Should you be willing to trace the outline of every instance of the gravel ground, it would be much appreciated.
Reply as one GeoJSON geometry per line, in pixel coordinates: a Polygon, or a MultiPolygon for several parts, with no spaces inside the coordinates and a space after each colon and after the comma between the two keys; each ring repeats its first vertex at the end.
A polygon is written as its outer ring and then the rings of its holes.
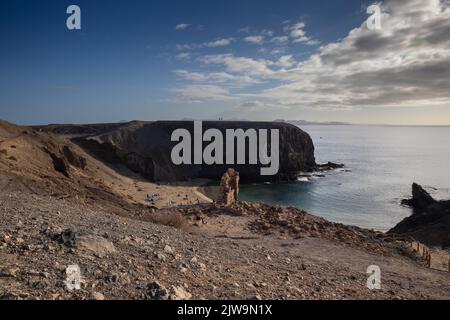
{"type": "Polygon", "coordinates": [[[0,298],[5,299],[327,299],[450,299],[450,273],[427,268],[423,260],[409,248],[407,242],[393,241],[384,235],[367,230],[335,224],[294,208],[276,207],[261,204],[239,203],[231,208],[216,207],[196,191],[196,186],[177,186],[153,184],[123,170],[101,162],[64,138],[0,122],[0,298]],[[61,157],[61,151],[66,145],[87,165],[80,168],[65,163],[65,175],[55,169],[54,157],[61,157]],[[381,268],[382,290],[368,290],[366,270],[372,264],[381,268]],[[79,289],[70,290],[66,284],[67,274],[76,264],[81,274],[79,289]],[[156,204],[148,204],[145,195],[159,193],[156,204]]]}
{"type": "MultiPolygon", "coordinates": [[[[363,250],[333,243],[325,239],[308,237],[299,239],[254,233],[254,237],[215,236],[210,232],[187,232],[90,208],[71,199],[63,199],[14,191],[14,183],[0,193],[1,208],[0,243],[0,297],[10,299],[149,299],[154,298],[193,299],[369,299],[450,298],[450,274],[427,269],[419,262],[394,252],[390,256],[372,255],[363,250]],[[383,290],[370,291],[366,287],[367,276],[365,270],[371,261],[387,267],[388,272],[383,275],[383,290]],[[81,270],[81,290],[69,291],[65,284],[67,266],[77,264],[81,270]],[[75,236],[73,243],[64,242],[61,236],[69,228],[75,236]],[[162,290],[153,290],[155,285],[162,290]]],[[[233,217],[237,219],[249,219],[245,217],[233,217]]]]}

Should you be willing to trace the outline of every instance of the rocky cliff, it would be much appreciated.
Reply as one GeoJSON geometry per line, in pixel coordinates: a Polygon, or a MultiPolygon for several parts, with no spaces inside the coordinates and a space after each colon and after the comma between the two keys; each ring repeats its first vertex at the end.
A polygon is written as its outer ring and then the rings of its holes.
{"type": "Polygon", "coordinates": [[[450,201],[437,201],[425,190],[419,185],[414,183],[412,187],[412,198],[403,200],[402,203],[409,206],[413,209],[413,214],[402,221],[388,232],[391,234],[396,234],[412,236],[423,243],[434,246],[450,247],[450,201]]]}
{"type": "Polygon", "coordinates": [[[243,182],[257,182],[291,180],[296,178],[298,173],[313,170],[317,167],[314,156],[314,146],[312,140],[308,134],[297,127],[286,123],[266,122],[243,122],[209,121],[203,122],[203,131],[212,128],[219,129],[225,137],[225,129],[279,129],[280,135],[280,168],[278,174],[274,176],[260,176],[260,165],[174,165],[171,160],[171,150],[178,142],[171,142],[171,135],[174,130],[181,128],[187,129],[193,137],[194,125],[192,121],[158,121],[156,122],[132,122],[124,124],[65,126],[59,126],[55,125],[39,128],[61,134],[69,134],[75,136],[74,141],[88,151],[104,161],[115,164],[121,163],[150,180],[167,182],[180,181],[196,178],[205,178],[218,180],[230,166],[239,171],[243,182]]]}

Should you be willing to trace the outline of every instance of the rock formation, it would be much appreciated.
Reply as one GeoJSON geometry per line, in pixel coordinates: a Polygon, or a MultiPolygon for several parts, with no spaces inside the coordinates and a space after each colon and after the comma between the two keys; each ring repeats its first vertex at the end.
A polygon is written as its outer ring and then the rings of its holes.
{"type": "Polygon", "coordinates": [[[68,162],[68,163],[77,168],[84,169],[86,168],[87,164],[86,160],[84,157],[80,156],[73,151],[69,146],[65,145],[62,149],[62,153],[68,162]]]}
{"type": "MultiPolygon", "coordinates": [[[[171,150],[178,142],[171,142],[171,135],[174,130],[181,128],[186,129],[192,134],[194,129],[193,121],[173,121],[139,122],[135,121],[130,123],[116,124],[80,125],[55,125],[34,128],[44,131],[72,136],[74,141],[90,153],[103,161],[115,164],[124,164],[133,171],[152,181],[162,181],[167,182],[184,181],[196,178],[204,178],[218,180],[231,165],[174,165],[171,160],[171,150]]],[[[239,121],[235,122],[219,121],[204,121],[203,126],[203,131],[213,128],[219,129],[224,135],[226,129],[279,129],[280,137],[280,170],[276,176],[260,176],[261,165],[233,165],[235,169],[241,173],[240,178],[246,182],[261,182],[295,180],[300,172],[312,171],[318,168],[315,161],[314,152],[314,147],[311,137],[299,128],[288,123],[239,121]]]]}
{"type": "MultiPolygon", "coordinates": [[[[53,164],[55,170],[61,173],[67,177],[70,177],[70,173],[69,164],[77,168],[81,169],[85,169],[87,165],[86,159],[84,157],[80,156],[73,151],[69,146],[65,145],[61,150],[53,151],[46,147],[45,146],[44,151],[51,157],[53,164]]],[[[58,149],[53,147],[52,149],[58,149]]]]}
{"type": "Polygon", "coordinates": [[[434,200],[432,196],[419,185],[415,183],[413,183],[412,188],[412,196],[414,196],[410,199],[406,199],[402,200],[402,204],[410,206],[416,210],[424,210],[426,211],[428,207],[434,204],[436,204],[436,200],[434,200]]]}
{"type": "Polygon", "coordinates": [[[44,148],[44,151],[51,157],[53,165],[55,170],[63,174],[64,176],[69,177],[70,177],[69,170],[66,160],[61,156],[59,156],[47,148],[44,148]]]}
{"type": "Polygon", "coordinates": [[[228,206],[232,205],[238,201],[239,185],[239,173],[233,169],[228,169],[224,174],[221,180],[220,188],[216,203],[220,205],[228,206]]]}
{"type": "Polygon", "coordinates": [[[406,218],[387,233],[391,234],[395,234],[411,236],[423,243],[434,246],[450,247],[450,200],[446,201],[437,201],[425,190],[419,185],[414,183],[412,187],[412,198],[403,200],[402,204],[412,207],[413,213],[411,216],[406,218]]]}

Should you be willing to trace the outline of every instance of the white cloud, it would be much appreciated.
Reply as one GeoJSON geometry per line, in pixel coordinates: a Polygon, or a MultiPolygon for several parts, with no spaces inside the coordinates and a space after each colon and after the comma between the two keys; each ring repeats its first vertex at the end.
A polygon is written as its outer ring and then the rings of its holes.
{"type": "Polygon", "coordinates": [[[194,44],[180,44],[176,46],[177,50],[190,50],[206,48],[211,48],[227,46],[231,44],[234,40],[234,38],[220,38],[215,40],[198,44],[192,43],[194,44]]]}
{"type": "Polygon", "coordinates": [[[253,44],[259,45],[263,44],[265,38],[263,37],[265,36],[257,35],[255,36],[249,36],[244,38],[244,41],[248,43],[253,44]]]}
{"type": "Polygon", "coordinates": [[[263,78],[269,76],[273,71],[267,66],[273,63],[268,60],[261,59],[257,60],[250,58],[240,57],[236,57],[230,54],[223,54],[221,55],[208,55],[203,57],[199,59],[202,63],[211,65],[212,64],[216,65],[223,66],[230,72],[233,73],[246,74],[250,76],[258,77],[263,78]]]}
{"type": "Polygon", "coordinates": [[[204,44],[204,46],[209,47],[216,47],[227,46],[231,44],[234,39],[232,38],[224,38],[222,39],[218,39],[214,41],[204,44]]]}
{"type": "MultiPolygon", "coordinates": [[[[238,57],[231,54],[211,55],[201,57],[197,60],[207,66],[213,66],[228,75],[227,85],[233,81],[231,77],[249,77],[256,81],[264,81],[266,89],[257,91],[251,89],[239,91],[237,97],[249,99],[251,103],[241,106],[241,109],[252,110],[277,106],[284,108],[310,108],[316,110],[350,110],[354,108],[380,107],[387,108],[424,108],[432,106],[442,106],[450,109],[450,12],[449,5],[437,0],[411,0],[407,1],[387,0],[383,3],[382,30],[369,30],[365,23],[349,32],[342,40],[322,46],[319,50],[304,61],[296,61],[293,56],[286,54],[276,60],[256,59],[249,57],[238,57]]],[[[304,23],[286,24],[286,31],[292,39],[306,43],[313,41],[304,31],[304,23]]],[[[216,92],[217,95],[230,98],[230,92],[216,92]]]]}
{"type": "Polygon", "coordinates": [[[266,111],[276,111],[280,109],[280,105],[276,105],[263,101],[246,101],[239,104],[232,109],[233,112],[239,112],[240,114],[245,113],[250,113],[266,111]]]}
{"type": "Polygon", "coordinates": [[[288,48],[284,47],[277,47],[270,51],[270,55],[274,56],[278,56],[282,54],[285,54],[287,52],[288,48]]]}
{"type": "Polygon", "coordinates": [[[186,80],[198,82],[225,82],[233,79],[233,76],[225,72],[210,73],[190,72],[186,70],[176,70],[173,72],[179,76],[179,77],[184,79],[186,80]]]}
{"type": "Polygon", "coordinates": [[[294,60],[292,55],[287,55],[280,57],[280,58],[276,64],[278,66],[286,69],[290,68],[295,65],[295,60],[294,60]]]}
{"type": "Polygon", "coordinates": [[[287,44],[289,41],[289,37],[287,36],[276,36],[278,37],[273,37],[271,40],[272,43],[281,44],[287,44]]]}
{"type": "Polygon", "coordinates": [[[314,46],[312,45],[317,45],[321,43],[319,40],[311,39],[305,42],[307,43],[305,44],[309,45],[314,46]]]}
{"type": "Polygon", "coordinates": [[[289,105],[294,106],[305,105],[316,108],[345,109],[356,107],[376,106],[381,107],[421,107],[433,105],[450,105],[450,10],[438,0],[423,1],[419,0],[400,1],[389,0],[384,2],[381,31],[369,30],[365,24],[353,30],[342,41],[329,44],[321,48],[318,53],[284,73],[275,73],[274,77],[286,80],[290,83],[274,86],[256,95],[261,98],[271,99],[281,105],[289,105]]]}
{"type": "Polygon", "coordinates": [[[199,103],[215,101],[227,101],[236,100],[236,98],[231,95],[227,89],[214,85],[187,85],[182,87],[174,89],[173,90],[176,94],[176,101],[181,102],[195,103],[199,103]]]}
{"type": "Polygon", "coordinates": [[[266,37],[271,37],[275,34],[274,33],[273,31],[268,29],[265,29],[261,31],[260,34],[266,37]]]}
{"type": "Polygon", "coordinates": [[[313,39],[308,36],[307,35],[305,30],[304,29],[306,26],[304,22],[300,21],[292,25],[287,24],[284,28],[285,31],[289,33],[289,35],[294,43],[303,43],[309,45],[314,45],[319,43],[318,41],[313,39]]]}
{"type": "Polygon", "coordinates": [[[224,84],[226,83],[229,85],[227,86],[240,87],[261,82],[246,75],[233,75],[229,73],[225,72],[192,72],[185,70],[175,70],[174,73],[179,77],[185,80],[194,82],[198,82],[207,84],[218,83],[224,84]]]}
{"type": "Polygon", "coordinates": [[[176,55],[176,59],[179,60],[187,60],[191,58],[191,54],[186,52],[182,52],[184,53],[180,53],[176,55]]]}
{"type": "Polygon", "coordinates": [[[186,24],[182,23],[184,24],[179,24],[175,26],[175,30],[184,30],[190,27],[192,25],[188,24],[186,24]]]}

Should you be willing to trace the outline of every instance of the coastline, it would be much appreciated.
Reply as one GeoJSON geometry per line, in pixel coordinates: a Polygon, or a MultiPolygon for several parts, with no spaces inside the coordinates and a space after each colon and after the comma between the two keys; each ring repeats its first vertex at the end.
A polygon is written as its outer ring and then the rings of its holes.
{"type": "MultiPolygon", "coordinates": [[[[296,208],[241,201],[230,207],[216,205],[199,193],[204,191],[204,182],[162,183],[147,181],[124,166],[104,162],[63,136],[10,125],[0,127],[0,199],[3,205],[0,215],[3,222],[0,226],[0,297],[8,299],[133,299],[155,299],[149,288],[156,284],[180,299],[246,299],[256,296],[265,299],[426,299],[449,298],[450,274],[433,269],[443,270],[436,260],[430,269],[418,253],[413,250],[408,239],[327,221],[296,208]],[[80,265],[84,283],[81,290],[70,292],[62,285],[68,261],[80,265]],[[375,263],[385,270],[386,287],[379,291],[369,291],[366,287],[366,267],[375,263]],[[410,277],[411,272],[425,280],[413,283],[410,277]]],[[[435,256],[441,251],[432,249],[435,256]]]]}

